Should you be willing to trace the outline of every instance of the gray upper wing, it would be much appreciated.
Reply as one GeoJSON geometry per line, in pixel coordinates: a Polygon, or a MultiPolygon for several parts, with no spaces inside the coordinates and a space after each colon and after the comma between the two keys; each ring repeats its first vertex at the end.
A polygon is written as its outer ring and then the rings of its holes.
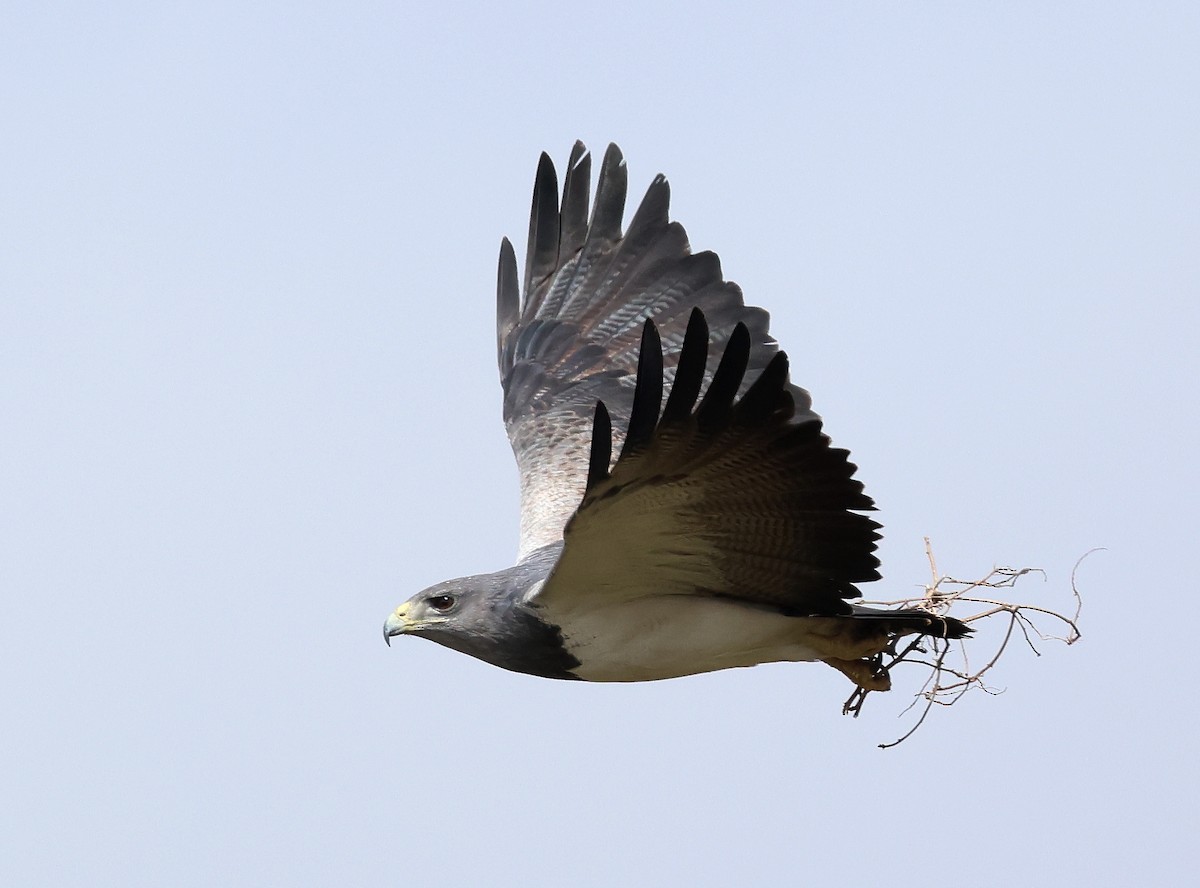
{"type": "MultiPolygon", "coordinates": [[[[546,154],[541,156],[534,188],[523,284],[512,245],[506,239],[501,246],[497,288],[497,348],[504,397],[503,416],[518,466],[521,489],[520,558],[562,538],[565,526],[581,502],[586,484],[596,402],[606,404],[619,448],[630,416],[636,380],[639,344],[645,320],[652,318],[662,339],[664,381],[672,381],[692,308],[702,309],[719,349],[739,322],[748,329],[750,344],[745,388],[779,351],[768,331],[769,317],[763,309],[745,306],[739,287],[723,279],[718,257],[712,252],[691,253],[684,227],[668,219],[669,185],[661,175],[654,179],[624,234],[621,229],[627,193],[627,170],[619,148],[610,144],[603,158],[594,201],[590,201],[591,155],[578,141],[572,150],[560,196],[555,166],[546,154]]],[[[819,423],[806,392],[788,383],[794,406],[793,424],[819,423]]],[[[711,371],[705,371],[703,383],[711,381],[711,371]]]]}

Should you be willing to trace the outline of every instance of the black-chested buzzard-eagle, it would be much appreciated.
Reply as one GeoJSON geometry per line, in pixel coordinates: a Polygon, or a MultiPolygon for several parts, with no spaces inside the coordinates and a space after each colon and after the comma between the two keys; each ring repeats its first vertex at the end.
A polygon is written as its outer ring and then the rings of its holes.
{"type": "Polygon", "coordinates": [[[579,142],[571,153],[560,197],[554,164],[543,154],[536,177],[522,287],[513,247],[503,240],[498,271],[497,344],[505,423],[520,473],[521,519],[518,563],[495,573],[450,580],[423,590],[396,609],[384,624],[385,639],[402,634],[421,636],[506,669],[548,677],[604,681],[645,681],[778,661],[825,661],[866,689],[886,689],[889,680],[877,657],[899,635],[914,633],[957,639],[969,631],[962,622],[916,609],[878,610],[855,604],[859,584],[877,579],[877,523],[864,514],[873,508],[844,449],[832,447],[806,391],[789,382],[787,358],[769,333],[767,312],[744,304],[740,288],[724,279],[714,252],[691,253],[684,228],[668,219],[669,185],[658,176],[622,234],[628,171],[616,145],[606,151],[590,212],[591,156],[579,142]]]}

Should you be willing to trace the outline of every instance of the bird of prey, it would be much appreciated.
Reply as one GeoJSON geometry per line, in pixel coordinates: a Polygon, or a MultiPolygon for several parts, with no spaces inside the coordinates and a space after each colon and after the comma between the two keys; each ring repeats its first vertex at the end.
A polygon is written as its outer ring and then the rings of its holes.
{"type": "Polygon", "coordinates": [[[560,194],[553,161],[543,153],[536,175],[522,283],[511,242],[502,240],[497,281],[497,353],[503,393],[503,417],[520,474],[520,546],[516,565],[498,572],[444,581],[411,597],[386,618],[384,640],[403,634],[424,637],[502,668],[550,678],[624,682],[656,680],[777,661],[824,661],[866,690],[886,690],[890,683],[879,656],[903,634],[958,638],[970,632],[963,622],[917,609],[880,610],[853,603],[860,584],[878,579],[877,524],[847,451],[832,446],[806,392],[789,381],[788,359],[768,332],[768,312],[745,304],[739,287],[725,280],[714,252],[691,252],[683,226],[668,219],[669,185],[660,174],[622,233],[627,187],[626,163],[615,144],[607,148],[591,203],[591,156],[581,142],[574,144],[560,194]]]}

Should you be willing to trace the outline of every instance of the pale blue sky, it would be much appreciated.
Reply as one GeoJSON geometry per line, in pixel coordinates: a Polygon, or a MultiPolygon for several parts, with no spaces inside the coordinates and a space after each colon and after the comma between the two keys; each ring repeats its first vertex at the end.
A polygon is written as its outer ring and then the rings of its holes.
{"type": "Polygon", "coordinates": [[[540,4],[48,4],[0,12],[0,644],[0,884],[17,886],[264,885],[928,885],[1168,884],[1190,880],[1196,822],[1194,611],[1200,205],[1200,14],[1194,4],[540,4]],[[502,234],[523,245],[533,170],[542,149],[563,163],[574,138],[625,149],[634,201],[658,171],[672,180],[674,216],[764,308],[836,442],[851,449],[885,522],[883,598],[905,594],[927,579],[921,539],[931,535],[944,570],[969,577],[1000,563],[1046,569],[1018,592],[1063,607],[1072,564],[1091,547],[1108,546],[1081,567],[1085,638],[1076,648],[1012,653],[994,677],[1007,693],[967,699],[891,752],[874,748],[904,729],[905,681],[855,722],[838,714],[849,683],[824,666],[772,666],[634,687],[558,683],[506,673],[416,639],[384,647],[379,626],[393,606],[435,580],[509,565],[516,547],[516,475],[500,422],[492,321],[495,254],[502,234]]]}

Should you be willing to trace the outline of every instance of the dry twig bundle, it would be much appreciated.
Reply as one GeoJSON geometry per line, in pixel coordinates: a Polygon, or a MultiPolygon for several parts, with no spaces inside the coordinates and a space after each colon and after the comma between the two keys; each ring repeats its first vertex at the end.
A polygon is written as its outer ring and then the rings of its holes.
{"type": "MultiPolygon", "coordinates": [[[[1071,589],[1076,606],[1072,617],[1041,606],[1006,601],[992,596],[987,590],[1012,589],[1021,578],[1034,573],[1045,575],[1040,569],[997,567],[980,580],[964,581],[940,575],[929,539],[925,538],[925,546],[932,578],[921,596],[893,601],[868,601],[870,605],[924,609],[943,617],[954,607],[956,617],[968,624],[1008,615],[1008,622],[999,642],[988,659],[980,665],[972,665],[964,639],[955,642],[922,636],[911,640],[906,636],[897,638],[890,647],[878,656],[876,668],[886,674],[900,664],[916,664],[929,668],[929,675],[904,713],[920,706],[917,720],[902,736],[892,742],[880,744],[880,748],[893,747],[907,739],[922,725],[934,706],[952,706],[973,688],[995,695],[1003,691],[988,684],[984,679],[1006,651],[1017,630],[1034,654],[1040,656],[1036,642],[1058,641],[1070,646],[1081,638],[1078,623],[1082,602],[1076,583],[1076,573],[1080,564],[1094,549],[1083,555],[1071,571],[1071,589]],[[1065,634],[1053,634],[1039,629],[1038,622],[1065,627],[1065,634]],[[963,615],[963,606],[978,608],[973,614],[963,615]]],[[[860,687],[844,702],[843,713],[857,717],[871,691],[860,687]]]]}

